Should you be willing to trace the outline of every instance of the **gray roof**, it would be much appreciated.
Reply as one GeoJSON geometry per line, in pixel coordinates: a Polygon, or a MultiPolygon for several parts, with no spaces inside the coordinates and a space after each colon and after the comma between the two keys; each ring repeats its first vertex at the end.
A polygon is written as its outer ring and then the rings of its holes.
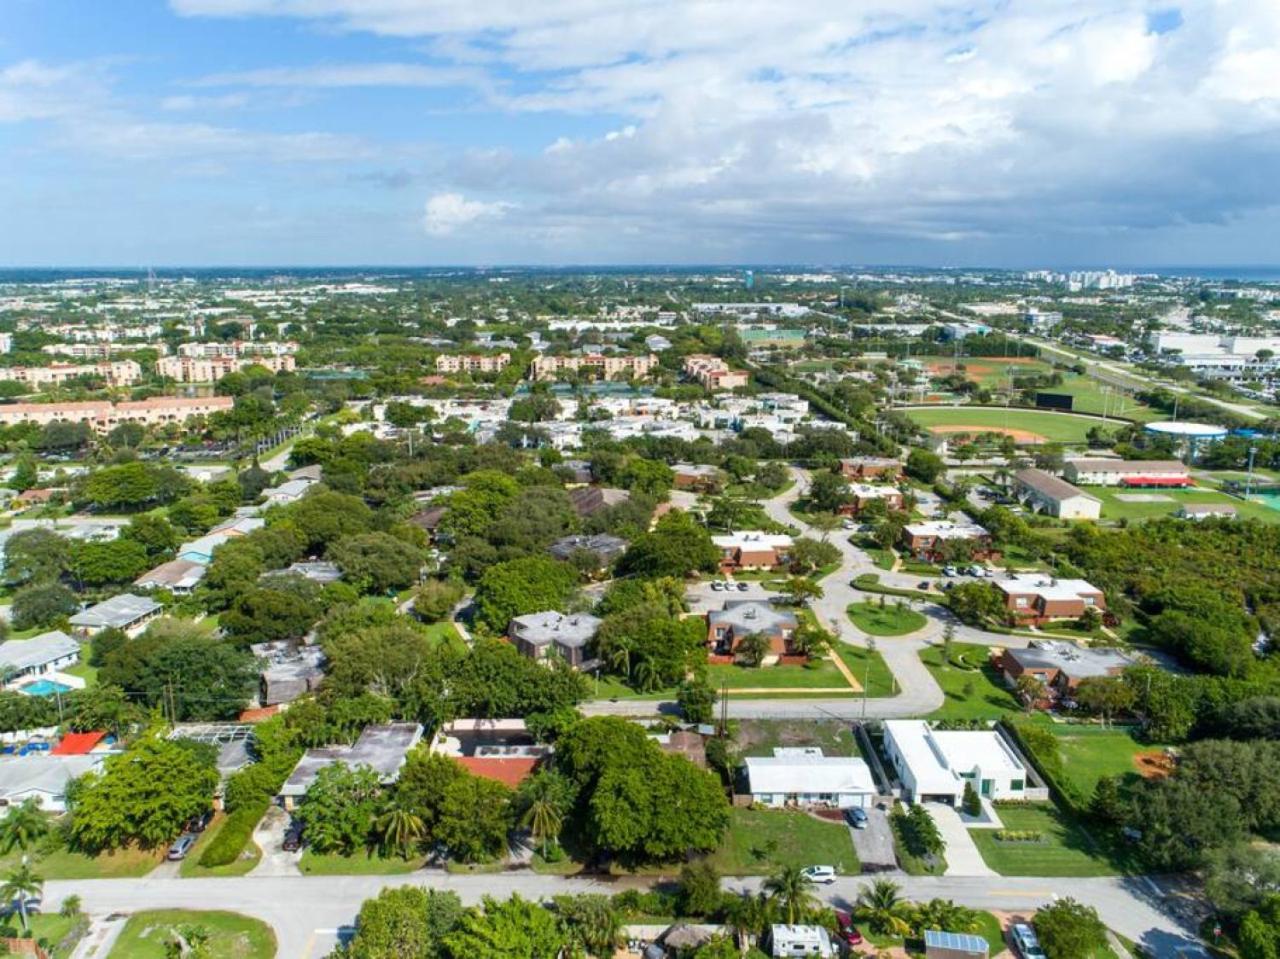
{"type": "Polygon", "coordinates": [[[548,549],[553,556],[562,559],[567,559],[575,552],[580,550],[595,553],[607,561],[624,552],[628,545],[626,540],[609,534],[595,534],[593,535],[570,535],[555,541],[548,549]]]}
{"type": "Polygon", "coordinates": [[[594,637],[602,622],[600,618],[585,613],[565,614],[555,611],[545,611],[512,618],[508,631],[512,636],[537,646],[554,643],[567,647],[583,647],[594,637]]]}
{"type": "Polygon", "coordinates": [[[1047,641],[1034,641],[1025,648],[1009,648],[1004,653],[1026,669],[1057,669],[1074,679],[1108,676],[1112,670],[1121,669],[1134,664],[1135,659],[1121,650],[1109,647],[1091,648],[1064,641],[1047,641]]]}
{"type": "Polygon", "coordinates": [[[301,758],[281,790],[282,795],[299,796],[304,794],[322,768],[341,761],[351,767],[368,766],[376,772],[385,784],[395,781],[408,753],[421,739],[423,727],[416,723],[392,723],[384,725],[366,727],[354,745],[310,749],[301,758]]]}
{"type": "Polygon", "coordinates": [[[1104,458],[1079,458],[1066,461],[1065,466],[1083,472],[1101,472],[1134,473],[1149,475],[1164,473],[1180,475],[1188,472],[1188,467],[1179,460],[1127,460],[1104,458]]]}
{"type": "Polygon", "coordinates": [[[6,666],[18,671],[44,665],[70,655],[79,653],[80,645],[75,639],[60,631],[50,631],[25,640],[10,640],[0,644],[0,666],[6,666]]]}
{"type": "Polygon", "coordinates": [[[767,602],[755,600],[726,601],[722,610],[708,612],[708,625],[727,625],[732,627],[736,633],[749,633],[796,628],[798,623],[796,616],[791,612],[779,609],[767,602]]]}
{"type": "Polygon", "coordinates": [[[123,628],[144,617],[160,610],[162,605],[149,598],[126,593],[113,597],[72,616],[69,621],[75,626],[108,628],[112,627],[123,628]]]}
{"type": "Polygon", "coordinates": [[[989,943],[983,936],[935,930],[924,930],[924,940],[926,948],[938,948],[985,954],[989,952],[989,943]]]}
{"type": "Polygon", "coordinates": [[[105,756],[101,754],[57,756],[44,754],[33,754],[25,756],[9,758],[0,763],[0,798],[16,797],[36,791],[57,797],[65,794],[67,783],[101,766],[105,756]]]}
{"type": "Polygon", "coordinates": [[[1066,481],[1037,468],[1026,468],[1015,473],[1015,479],[1019,483],[1057,501],[1061,501],[1073,497],[1082,497],[1099,503],[1099,498],[1082,490],[1066,481]]]}
{"type": "Polygon", "coordinates": [[[295,562],[288,567],[287,572],[299,575],[316,583],[325,584],[336,582],[342,578],[342,572],[336,563],[328,561],[307,561],[303,562],[295,562]]]}

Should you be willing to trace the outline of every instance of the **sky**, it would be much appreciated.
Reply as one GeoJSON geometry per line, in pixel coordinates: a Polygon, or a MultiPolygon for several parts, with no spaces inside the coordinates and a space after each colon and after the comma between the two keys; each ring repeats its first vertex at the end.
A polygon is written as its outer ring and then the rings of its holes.
{"type": "Polygon", "coordinates": [[[664,264],[785,263],[1022,267],[1280,264],[1280,2],[1266,0],[491,0],[0,0],[0,266],[664,264]]]}

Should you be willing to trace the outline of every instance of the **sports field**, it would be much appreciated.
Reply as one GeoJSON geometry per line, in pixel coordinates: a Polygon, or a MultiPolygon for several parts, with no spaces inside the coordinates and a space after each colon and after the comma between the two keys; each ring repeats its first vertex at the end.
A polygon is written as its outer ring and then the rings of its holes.
{"type": "Polygon", "coordinates": [[[1032,444],[1048,442],[1083,443],[1089,428],[1105,425],[1098,419],[1070,414],[1017,408],[977,407],[947,407],[934,409],[909,409],[903,411],[915,422],[938,433],[985,432],[1010,432],[1018,443],[1032,444]]]}
{"type": "Polygon", "coordinates": [[[1252,518],[1271,523],[1280,523],[1280,510],[1273,509],[1260,502],[1244,501],[1207,488],[1175,489],[1132,489],[1093,487],[1085,487],[1086,491],[1102,500],[1101,519],[1106,520],[1127,519],[1131,522],[1175,515],[1184,504],[1224,504],[1234,506],[1239,518],[1252,518]]]}
{"type": "MultiPolygon", "coordinates": [[[[992,387],[1009,384],[1011,374],[1015,376],[1047,372],[1051,368],[1049,362],[1033,357],[970,357],[960,356],[958,361],[966,378],[983,386],[992,387]]],[[[947,355],[931,356],[914,356],[913,359],[923,364],[930,373],[942,375],[950,374],[957,359],[947,355]]]]}
{"type": "Polygon", "coordinates": [[[1090,376],[1067,373],[1061,386],[1045,388],[1044,392],[1069,394],[1074,397],[1073,411],[1101,416],[1105,412],[1109,417],[1113,416],[1137,422],[1147,422],[1163,418],[1164,415],[1140,403],[1131,395],[1126,395],[1112,388],[1104,394],[1105,385],[1090,376]]]}

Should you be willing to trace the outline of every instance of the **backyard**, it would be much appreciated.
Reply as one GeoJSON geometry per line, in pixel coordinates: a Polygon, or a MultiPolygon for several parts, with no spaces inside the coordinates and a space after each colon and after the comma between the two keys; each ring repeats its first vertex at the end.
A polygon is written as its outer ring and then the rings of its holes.
{"type": "Polygon", "coordinates": [[[1140,753],[1159,752],[1161,747],[1141,743],[1135,738],[1131,729],[1125,727],[1105,729],[1099,726],[1053,724],[1048,727],[1057,739],[1065,778],[1076,786],[1081,797],[1091,797],[1098,780],[1105,776],[1119,776],[1134,780],[1140,775],[1134,759],[1140,753]]]}
{"type": "Polygon", "coordinates": [[[910,608],[905,601],[894,601],[886,600],[883,605],[878,601],[870,601],[852,604],[847,608],[847,615],[859,629],[868,634],[876,636],[899,636],[914,632],[924,627],[927,621],[924,615],[910,608]]]}
{"type": "Polygon", "coordinates": [[[860,867],[847,827],[839,821],[824,821],[801,811],[735,808],[731,812],[730,825],[718,849],[708,857],[722,875],[755,875],[771,873],[780,865],[806,866],[816,864],[833,865],[841,875],[857,875],[860,867]]]}
{"type": "Polygon", "coordinates": [[[988,647],[976,644],[953,643],[950,662],[944,663],[941,645],[931,646],[921,652],[920,658],[943,690],[946,702],[928,718],[934,719],[995,719],[1006,713],[1020,711],[1021,705],[1005,685],[998,671],[990,664],[988,647]]]}

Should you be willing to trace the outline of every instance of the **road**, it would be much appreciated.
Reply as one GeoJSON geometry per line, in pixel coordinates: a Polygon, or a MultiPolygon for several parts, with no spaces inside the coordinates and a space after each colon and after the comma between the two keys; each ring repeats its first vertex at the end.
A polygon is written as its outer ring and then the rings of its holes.
{"type": "MultiPolygon", "coordinates": [[[[362,902],[383,888],[411,884],[455,891],[469,905],[488,895],[504,898],[514,893],[535,900],[582,892],[611,893],[648,884],[648,880],[543,877],[525,871],[493,875],[458,875],[425,871],[405,876],[290,877],[194,879],[120,879],[47,882],[45,889],[45,909],[54,909],[66,895],[80,895],[85,909],[99,921],[110,913],[163,908],[231,910],[260,918],[276,929],[280,959],[319,959],[332,948],[338,928],[352,924],[362,902]]],[[[911,900],[945,898],[974,908],[1029,912],[1061,895],[1069,895],[1096,908],[1107,926],[1148,948],[1157,957],[1204,956],[1194,937],[1194,921],[1170,909],[1158,886],[1144,878],[1098,878],[1059,880],[1037,878],[894,877],[911,900]]],[[[847,877],[818,890],[820,896],[835,907],[847,910],[869,879],[847,877]]],[[[759,891],[761,878],[727,879],[724,886],[732,891],[759,891]]]]}
{"type": "MultiPolygon", "coordinates": [[[[859,697],[824,698],[732,699],[728,703],[729,716],[740,719],[831,719],[888,718],[925,715],[944,705],[944,694],[920,659],[920,651],[939,642],[948,621],[954,626],[956,641],[991,646],[1026,646],[1030,638],[988,632],[959,624],[943,606],[929,604],[922,610],[928,624],[918,632],[906,636],[874,639],[875,647],[896,679],[898,692],[895,696],[863,699],[859,697]]],[[[852,580],[863,573],[876,573],[885,584],[913,588],[921,581],[919,576],[887,572],[876,567],[868,555],[848,541],[848,533],[840,530],[825,534],[793,515],[789,508],[808,490],[809,473],[792,467],[793,486],[762,505],[773,521],[797,528],[803,536],[826,540],[840,551],[842,558],[840,568],[822,579],[823,597],[809,601],[815,616],[843,642],[865,648],[873,639],[852,624],[845,613],[849,605],[872,596],[853,587],[852,580]]],[[[582,708],[589,715],[651,716],[656,712],[673,712],[676,705],[648,700],[591,701],[582,708]]]]}

